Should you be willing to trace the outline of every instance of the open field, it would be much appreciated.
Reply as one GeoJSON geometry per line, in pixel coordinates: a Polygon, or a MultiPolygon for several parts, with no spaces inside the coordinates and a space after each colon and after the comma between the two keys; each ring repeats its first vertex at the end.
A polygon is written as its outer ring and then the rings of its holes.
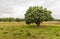
{"type": "Polygon", "coordinates": [[[34,27],[37,25],[33,24],[29,25],[25,24],[25,22],[0,22],[0,39],[60,39],[60,23],[56,22],[57,23],[53,22],[45,22],[41,24],[41,27],[37,28],[39,27],[34,27]]]}

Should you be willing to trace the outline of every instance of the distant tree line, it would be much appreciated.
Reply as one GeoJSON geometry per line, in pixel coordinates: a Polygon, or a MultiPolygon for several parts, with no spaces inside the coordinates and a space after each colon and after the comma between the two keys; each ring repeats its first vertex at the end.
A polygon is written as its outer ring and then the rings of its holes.
{"type": "Polygon", "coordinates": [[[0,22],[20,22],[25,20],[23,19],[17,18],[13,18],[9,17],[11,18],[0,18],[0,22]]]}
{"type": "Polygon", "coordinates": [[[60,19],[55,19],[52,21],[60,21],[60,19]]]}

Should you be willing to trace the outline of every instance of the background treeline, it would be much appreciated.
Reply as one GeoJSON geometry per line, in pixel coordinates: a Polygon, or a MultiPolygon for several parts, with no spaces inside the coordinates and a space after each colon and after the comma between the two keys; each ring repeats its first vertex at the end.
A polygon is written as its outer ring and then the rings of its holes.
{"type": "Polygon", "coordinates": [[[60,21],[60,19],[55,19],[52,21],[60,21]]]}
{"type": "MultiPolygon", "coordinates": [[[[25,19],[18,18],[14,18],[11,17],[7,18],[0,18],[0,22],[18,22],[25,21],[25,19]]],[[[53,21],[60,21],[60,19],[53,19],[55,20],[50,20],[53,21]]]]}
{"type": "Polygon", "coordinates": [[[14,22],[12,21],[16,22],[20,22],[25,20],[23,19],[17,18],[13,18],[9,17],[11,18],[0,18],[0,22],[14,22]]]}
{"type": "Polygon", "coordinates": [[[54,20],[50,20],[53,21],[60,21],[60,19],[52,19],[54,20]]]}

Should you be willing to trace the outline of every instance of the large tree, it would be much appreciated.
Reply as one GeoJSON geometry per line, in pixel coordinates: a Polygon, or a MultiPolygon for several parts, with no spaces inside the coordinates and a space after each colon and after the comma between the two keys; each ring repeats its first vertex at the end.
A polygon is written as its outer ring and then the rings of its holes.
{"type": "Polygon", "coordinates": [[[37,6],[33,6],[35,7],[29,7],[29,8],[26,12],[25,16],[25,20],[27,24],[34,23],[36,23],[38,27],[39,25],[40,27],[40,23],[42,23],[44,21],[52,20],[53,19],[51,15],[52,12],[49,10],[48,10],[45,8],[37,6]]]}

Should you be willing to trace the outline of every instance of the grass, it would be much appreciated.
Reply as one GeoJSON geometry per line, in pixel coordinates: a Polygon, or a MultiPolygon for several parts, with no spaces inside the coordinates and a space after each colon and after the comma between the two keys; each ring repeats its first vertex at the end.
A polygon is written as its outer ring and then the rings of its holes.
{"type": "Polygon", "coordinates": [[[33,24],[29,25],[25,24],[25,22],[0,22],[0,39],[60,39],[60,24],[56,24],[52,23],[51,24],[49,23],[45,23],[47,24],[43,23],[42,22],[41,27],[38,28],[38,26],[37,28],[35,24],[31,25],[33,24]]]}

